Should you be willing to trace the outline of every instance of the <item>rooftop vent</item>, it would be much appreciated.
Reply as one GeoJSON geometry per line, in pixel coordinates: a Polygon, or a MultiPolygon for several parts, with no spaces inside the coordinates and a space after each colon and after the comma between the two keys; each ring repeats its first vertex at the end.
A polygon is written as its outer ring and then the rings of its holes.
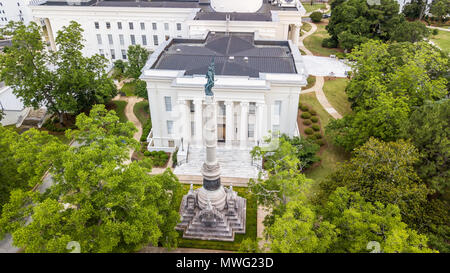
{"type": "Polygon", "coordinates": [[[234,56],[229,56],[229,60],[234,60],[234,56]]]}
{"type": "Polygon", "coordinates": [[[245,57],[243,58],[245,62],[248,62],[248,57],[245,57]]]}

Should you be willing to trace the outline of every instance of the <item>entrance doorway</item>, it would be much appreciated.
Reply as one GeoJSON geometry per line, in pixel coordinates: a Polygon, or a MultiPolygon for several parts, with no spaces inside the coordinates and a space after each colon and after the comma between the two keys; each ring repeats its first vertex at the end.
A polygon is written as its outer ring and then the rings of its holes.
{"type": "Polygon", "coordinates": [[[225,142],[226,134],[226,125],[224,124],[218,124],[217,127],[217,134],[218,142],[225,142]]]}

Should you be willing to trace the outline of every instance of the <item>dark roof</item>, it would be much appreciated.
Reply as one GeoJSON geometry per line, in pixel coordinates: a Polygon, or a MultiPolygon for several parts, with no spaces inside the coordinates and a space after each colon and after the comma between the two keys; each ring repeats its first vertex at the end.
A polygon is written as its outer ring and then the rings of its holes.
{"type": "Polygon", "coordinates": [[[232,21],[272,21],[272,17],[270,13],[237,13],[209,12],[198,12],[195,18],[193,19],[198,20],[218,20],[225,21],[228,14],[230,19],[232,21]]]}
{"type": "MultiPolygon", "coordinates": [[[[155,7],[178,8],[200,8],[206,12],[215,12],[210,6],[208,0],[153,0],[149,2],[149,0],[90,0],[86,2],[82,2],[77,4],[70,4],[65,0],[58,0],[54,1],[46,1],[40,5],[53,6],[81,6],[93,6],[116,7],[155,7]]],[[[263,5],[256,13],[270,13],[270,10],[298,10],[293,7],[280,7],[271,5],[267,0],[263,0],[263,5]]]]}
{"type": "Polygon", "coordinates": [[[205,40],[181,39],[173,39],[171,44],[168,45],[152,68],[154,69],[185,70],[185,75],[205,74],[213,57],[215,61],[217,75],[229,75],[259,77],[259,73],[296,73],[294,61],[287,41],[254,41],[253,37],[254,33],[209,33],[205,40]]]}

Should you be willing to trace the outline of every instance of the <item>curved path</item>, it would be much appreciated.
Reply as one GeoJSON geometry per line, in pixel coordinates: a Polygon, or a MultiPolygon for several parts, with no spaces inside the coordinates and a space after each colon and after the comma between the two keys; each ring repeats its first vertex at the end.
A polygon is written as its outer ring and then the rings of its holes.
{"type": "MultiPolygon", "coordinates": [[[[324,77],[320,76],[317,76],[314,86],[308,89],[301,91],[301,94],[315,92],[317,99],[322,106],[333,118],[338,119],[342,118],[342,115],[338,113],[338,111],[330,104],[325,95],[323,91],[324,81],[324,77]]],[[[317,31],[317,27],[313,22],[308,23],[312,26],[311,30],[305,33],[299,39],[299,48],[307,54],[305,55],[314,56],[314,54],[310,50],[305,47],[303,42],[305,38],[311,35],[317,31]]],[[[327,6],[328,10],[329,8],[328,4],[327,6]]]]}

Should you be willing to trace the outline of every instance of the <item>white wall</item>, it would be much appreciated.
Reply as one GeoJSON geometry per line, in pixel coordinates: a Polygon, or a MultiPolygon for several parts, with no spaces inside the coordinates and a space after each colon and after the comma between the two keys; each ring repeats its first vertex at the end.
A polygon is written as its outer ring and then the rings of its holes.
{"type": "Polygon", "coordinates": [[[30,10],[28,5],[31,0],[0,0],[0,26],[6,25],[10,21],[21,21],[27,24],[32,20],[31,10],[30,10]]]}

